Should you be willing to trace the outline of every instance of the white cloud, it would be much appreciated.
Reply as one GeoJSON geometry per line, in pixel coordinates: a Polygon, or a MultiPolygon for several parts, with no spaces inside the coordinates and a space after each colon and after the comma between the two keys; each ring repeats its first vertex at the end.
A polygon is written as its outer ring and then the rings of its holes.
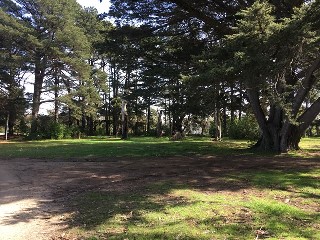
{"type": "Polygon", "coordinates": [[[96,8],[97,9],[99,13],[108,12],[110,5],[110,4],[109,0],[102,0],[102,2],[99,1],[101,0],[77,0],[78,3],[84,7],[91,7],[91,6],[96,8]]]}

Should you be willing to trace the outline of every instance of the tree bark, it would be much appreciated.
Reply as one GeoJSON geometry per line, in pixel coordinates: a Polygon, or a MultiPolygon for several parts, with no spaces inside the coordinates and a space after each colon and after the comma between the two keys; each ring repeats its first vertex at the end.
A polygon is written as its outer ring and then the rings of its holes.
{"type": "Polygon", "coordinates": [[[127,103],[124,99],[122,102],[122,107],[121,111],[122,117],[122,135],[121,139],[125,139],[124,140],[128,138],[128,120],[127,107],[127,103]]]}
{"type": "Polygon", "coordinates": [[[41,100],[41,96],[42,88],[44,80],[46,65],[46,57],[37,56],[37,58],[35,62],[35,74],[34,91],[33,95],[32,112],[31,134],[31,136],[35,136],[37,132],[37,121],[40,108],[41,100]]]}
{"type": "Polygon", "coordinates": [[[302,85],[296,95],[295,98],[292,108],[292,115],[295,117],[297,114],[305,98],[316,81],[316,79],[314,75],[313,75],[316,70],[320,67],[320,54],[315,60],[313,63],[306,71],[301,73],[297,76],[298,78],[303,77],[302,85]]]}
{"type": "Polygon", "coordinates": [[[55,97],[54,102],[54,110],[55,122],[58,122],[59,116],[59,98],[58,100],[59,94],[59,77],[57,76],[55,77],[54,90],[55,97]]]}
{"type": "Polygon", "coordinates": [[[156,136],[159,137],[163,136],[162,135],[162,113],[161,109],[158,113],[157,126],[156,136]]]}
{"type": "Polygon", "coordinates": [[[305,132],[307,129],[320,113],[320,97],[301,115],[298,119],[299,124],[300,123],[299,127],[299,131],[301,132],[305,132]]]}
{"type": "Polygon", "coordinates": [[[151,110],[150,103],[148,100],[147,115],[147,130],[146,128],[147,134],[150,134],[151,126],[151,110]]]}
{"type": "Polygon", "coordinates": [[[220,115],[220,111],[217,107],[216,105],[214,113],[215,130],[215,139],[216,141],[220,141],[222,138],[221,124],[220,115]]]}
{"type": "Polygon", "coordinates": [[[258,90],[254,89],[247,89],[247,94],[254,114],[260,128],[262,132],[262,135],[260,139],[254,147],[259,148],[259,149],[268,151],[269,150],[273,150],[273,144],[272,137],[267,124],[266,118],[260,103],[258,90]]]}
{"type": "Polygon", "coordinates": [[[8,111],[6,118],[5,133],[5,139],[7,142],[8,138],[9,124],[9,118],[10,116],[8,111]]]}
{"type": "Polygon", "coordinates": [[[260,139],[255,146],[256,147],[262,150],[281,152],[286,152],[289,150],[299,150],[299,143],[302,137],[307,129],[320,113],[320,98],[317,99],[310,107],[306,109],[304,113],[297,119],[298,125],[291,123],[288,118],[284,116],[283,111],[280,107],[272,106],[270,112],[269,120],[267,121],[260,104],[258,92],[254,90],[248,90],[247,92],[249,97],[252,108],[257,120],[258,120],[259,126],[262,131],[262,135],[260,139]]]}

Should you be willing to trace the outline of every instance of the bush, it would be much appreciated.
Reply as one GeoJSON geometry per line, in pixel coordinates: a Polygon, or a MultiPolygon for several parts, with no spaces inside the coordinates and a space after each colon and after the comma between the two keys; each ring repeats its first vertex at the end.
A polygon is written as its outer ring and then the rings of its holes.
{"type": "Polygon", "coordinates": [[[27,123],[25,119],[25,117],[22,117],[19,122],[18,129],[19,133],[25,135],[26,135],[30,132],[30,128],[27,123]]]}
{"type": "Polygon", "coordinates": [[[257,140],[259,139],[260,133],[259,127],[256,121],[252,115],[247,115],[240,120],[236,120],[234,123],[230,123],[229,125],[228,132],[228,136],[233,139],[240,139],[257,140]]]}
{"type": "Polygon", "coordinates": [[[73,127],[68,127],[68,126],[62,123],[56,122],[49,116],[39,116],[36,123],[37,125],[37,130],[36,134],[29,134],[28,138],[26,138],[31,140],[52,139],[61,139],[70,138],[74,135],[76,135],[75,133],[78,129],[73,127]]]}
{"type": "Polygon", "coordinates": [[[49,135],[51,139],[61,139],[66,138],[66,131],[67,127],[63,124],[58,122],[52,122],[50,127],[50,131],[49,135]]]}

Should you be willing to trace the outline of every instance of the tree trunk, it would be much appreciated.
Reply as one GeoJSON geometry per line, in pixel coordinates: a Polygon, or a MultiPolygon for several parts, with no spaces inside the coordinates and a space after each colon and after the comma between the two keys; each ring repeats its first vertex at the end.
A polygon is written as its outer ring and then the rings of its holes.
{"type": "Polygon", "coordinates": [[[215,108],[214,115],[215,131],[215,139],[216,141],[220,141],[222,137],[221,124],[220,115],[220,113],[219,108],[218,110],[216,106],[215,108]]]}
{"type": "Polygon", "coordinates": [[[46,58],[44,57],[38,56],[36,61],[35,64],[35,74],[34,91],[33,95],[32,112],[31,134],[31,136],[35,136],[37,132],[37,121],[40,108],[41,100],[41,95],[44,78],[45,74],[46,64],[46,58]]]}
{"type": "Polygon", "coordinates": [[[234,92],[234,84],[231,84],[230,91],[230,120],[231,124],[233,124],[235,119],[235,106],[234,108],[235,102],[234,104],[235,100],[234,102],[235,97],[234,92]]]}
{"type": "Polygon", "coordinates": [[[295,125],[289,121],[289,119],[284,116],[283,111],[280,107],[271,106],[270,111],[270,116],[267,122],[263,111],[260,104],[258,91],[250,89],[247,92],[250,102],[253,111],[258,122],[259,126],[262,131],[262,135],[260,139],[254,147],[255,147],[261,150],[273,151],[282,152],[286,152],[289,150],[299,150],[299,143],[302,137],[307,129],[318,115],[320,112],[320,97],[308,108],[299,116],[295,125]]]}
{"type": "Polygon", "coordinates": [[[242,118],[242,109],[243,97],[243,93],[244,95],[243,90],[242,83],[240,83],[240,87],[239,96],[240,97],[239,102],[239,114],[238,118],[240,122],[242,118]]]}
{"type": "Polygon", "coordinates": [[[261,131],[262,131],[262,135],[260,139],[254,146],[254,148],[258,148],[262,150],[268,151],[273,149],[273,143],[271,134],[268,127],[265,115],[262,108],[261,108],[258,91],[255,89],[248,89],[247,92],[248,97],[254,114],[259,126],[261,131]]]}
{"type": "Polygon", "coordinates": [[[58,101],[59,93],[59,78],[57,75],[55,78],[54,96],[55,94],[54,105],[54,112],[55,122],[58,122],[59,116],[59,99],[58,101]]]}
{"type": "Polygon", "coordinates": [[[157,133],[157,137],[161,137],[162,135],[162,111],[159,111],[158,114],[157,128],[156,135],[157,133]]]}
{"type": "Polygon", "coordinates": [[[126,107],[127,103],[124,99],[122,102],[122,107],[121,111],[122,117],[122,135],[121,139],[127,139],[128,137],[128,116],[126,107]]]}
{"type": "Polygon", "coordinates": [[[181,132],[183,132],[183,128],[182,123],[185,116],[186,115],[179,115],[181,116],[173,115],[172,124],[172,132],[173,134],[177,132],[183,133],[181,132]]]}
{"type": "Polygon", "coordinates": [[[112,124],[113,128],[112,132],[113,136],[118,136],[119,128],[119,115],[120,117],[119,107],[116,102],[115,104],[114,102],[113,106],[112,113],[113,120],[112,118],[112,124]]]}
{"type": "Polygon", "coordinates": [[[93,117],[88,117],[88,122],[87,120],[88,124],[88,135],[90,136],[94,136],[94,131],[95,133],[94,129],[95,128],[94,126],[94,122],[93,117]]]}
{"type": "Polygon", "coordinates": [[[222,132],[224,136],[227,134],[227,110],[225,105],[223,108],[223,123],[222,132]]]}
{"type": "Polygon", "coordinates": [[[110,136],[111,135],[110,126],[110,116],[111,112],[110,110],[111,106],[108,102],[108,105],[106,102],[107,107],[106,105],[105,116],[105,121],[106,125],[105,126],[106,136],[110,136]]]}
{"type": "Polygon", "coordinates": [[[151,126],[151,113],[150,104],[148,101],[147,116],[147,130],[146,128],[147,134],[150,134],[151,126]]]}
{"type": "Polygon", "coordinates": [[[82,133],[86,133],[86,125],[87,123],[85,114],[83,112],[81,120],[81,131],[82,133]]]}
{"type": "Polygon", "coordinates": [[[8,136],[9,126],[9,116],[10,118],[9,113],[8,111],[6,118],[5,133],[5,140],[8,140],[8,136]]]}
{"type": "Polygon", "coordinates": [[[10,109],[12,110],[9,110],[9,115],[8,130],[9,135],[13,136],[14,134],[14,127],[16,119],[16,111],[14,109],[10,109]]]}

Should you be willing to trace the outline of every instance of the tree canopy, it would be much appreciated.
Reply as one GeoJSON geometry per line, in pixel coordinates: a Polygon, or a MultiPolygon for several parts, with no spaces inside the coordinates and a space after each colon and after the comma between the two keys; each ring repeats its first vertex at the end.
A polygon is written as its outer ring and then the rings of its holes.
{"type": "Polygon", "coordinates": [[[2,116],[10,115],[12,130],[28,107],[25,103],[29,101],[32,123],[30,135],[36,137],[42,124],[39,112],[42,103],[51,101],[55,104],[51,112],[53,125],[67,124],[74,134],[119,134],[125,129],[133,134],[154,134],[184,132],[208,131],[211,120],[211,133],[216,140],[232,134],[239,121],[248,122],[248,128],[257,124],[261,135],[255,146],[266,150],[285,151],[298,148],[299,141],[306,132],[314,133],[311,127],[320,114],[319,75],[320,60],[319,49],[320,5],[318,0],[270,1],[220,1],[203,0],[191,2],[184,0],[143,0],[139,1],[125,0],[111,0],[110,13],[99,15],[93,7],[84,9],[74,0],[49,1],[45,0],[5,0],[0,3],[0,66],[0,97],[7,100],[1,104],[2,116]],[[26,75],[34,75],[32,96],[28,95],[24,90],[26,75]],[[15,111],[8,111],[9,99],[22,99],[15,102],[15,111]]]}

